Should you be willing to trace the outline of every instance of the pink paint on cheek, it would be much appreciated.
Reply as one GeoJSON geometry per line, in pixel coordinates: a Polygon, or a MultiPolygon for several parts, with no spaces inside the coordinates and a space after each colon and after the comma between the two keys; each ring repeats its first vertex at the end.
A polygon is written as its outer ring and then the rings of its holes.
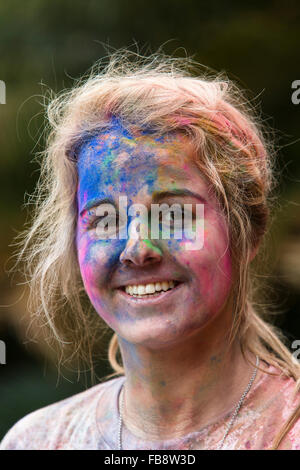
{"type": "Polygon", "coordinates": [[[92,302],[96,296],[94,292],[94,283],[95,274],[94,269],[92,264],[91,264],[85,263],[87,264],[81,265],[81,271],[85,288],[91,300],[92,302]]]}
{"type": "Polygon", "coordinates": [[[80,265],[84,262],[83,261],[86,257],[87,252],[89,243],[87,239],[82,237],[77,246],[78,258],[80,265]]]}
{"type": "Polygon", "coordinates": [[[80,268],[82,278],[85,289],[89,296],[92,301],[95,297],[95,293],[93,293],[94,289],[95,279],[95,272],[93,260],[91,257],[90,248],[90,240],[86,237],[82,237],[79,242],[78,247],[78,257],[80,268]]]}

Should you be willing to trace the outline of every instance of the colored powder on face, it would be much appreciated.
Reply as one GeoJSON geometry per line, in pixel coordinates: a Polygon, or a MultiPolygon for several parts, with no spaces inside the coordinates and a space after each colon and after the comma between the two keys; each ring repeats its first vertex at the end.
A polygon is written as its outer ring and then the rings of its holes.
{"type": "Polygon", "coordinates": [[[156,252],[160,255],[162,256],[162,253],[160,249],[154,245],[153,244],[151,240],[149,239],[143,239],[143,241],[147,247],[151,248],[152,250],[156,252]]]}

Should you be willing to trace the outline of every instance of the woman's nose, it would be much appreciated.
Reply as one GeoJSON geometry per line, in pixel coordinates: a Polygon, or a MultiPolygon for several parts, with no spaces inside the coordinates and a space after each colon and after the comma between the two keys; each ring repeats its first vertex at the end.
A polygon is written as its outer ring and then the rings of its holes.
{"type": "Polygon", "coordinates": [[[148,265],[161,262],[162,256],[162,252],[157,246],[153,245],[152,241],[148,239],[129,239],[126,244],[124,251],[120,254],[120,262],[125,265],[130,266],[136,265],[139,266],[148,265]]]}

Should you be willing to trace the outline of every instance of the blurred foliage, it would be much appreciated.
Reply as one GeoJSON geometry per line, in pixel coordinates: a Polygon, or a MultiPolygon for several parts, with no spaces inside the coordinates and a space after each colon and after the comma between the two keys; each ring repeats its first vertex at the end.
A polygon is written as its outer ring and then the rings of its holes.
{"type": "MultiPolygon", "coordinates": [[[[32,162],[35,152],[43,150],[43,96],[49,87],[56,92],[68,87],[98,59],[107,54],[103,42],[114,48],[127,47],[136,51],[138,43],[140,53],[147,55],[163,45],[163,52],[178,56],[192,56],[196,60],[218,71],[224,70],[248,92],[248,97],[261,107],[263,121],[275,130],[276,143],[279,150],[278,163],[281,170],[280,199],[282,207],[273,229],[274,256],[278,286],[278,296],[286,301],[287,314],[281,321],[283,328],[294,336],[300,333],[298,309],[300,274],[299,221],[300,144],[299,127],[300,107],[291,103],[291,82],[300,78],[299,52],[300,7],[298,1],[220,1],[204,2],[193,0],[154,0],[150,2],[115,0],[27,0],[0,2],[0,52],[1,58],[0,79],[5,81],[7,89],[6,105],[0,105],[1,120],[0,133],[1,150],[0,169],[0,205],[2,222],[0,260],[0,276],[1,304],[10,304],[15,286],[9,279],[5,271],[7,261],[13,250],[9,245],[24,223],[27,213],[23,206],[27,194],[32,192],[38,177],[38,165],[32,162]]],[[[13,327],[15,339],[8,342],[17,352],[1,370],[2,378],[0,416],[0,436],[18,419],[30,411],[76,392],[82,385],[72,385],[67,381],[56,389],[53,369],[46,381],[42,374],[41,357],[28,355],[17,332],[16,321],[12,322],[26,306],[22,303],[19,309],[7,308],[0,316],[0,338],[6,338],[8,329],[13,327]],[[21,356],[25,358],[20,372],[17,361],[21,356]]],[[[99,374],[109,373],[109,369],[102,365],[99,374]]]]}

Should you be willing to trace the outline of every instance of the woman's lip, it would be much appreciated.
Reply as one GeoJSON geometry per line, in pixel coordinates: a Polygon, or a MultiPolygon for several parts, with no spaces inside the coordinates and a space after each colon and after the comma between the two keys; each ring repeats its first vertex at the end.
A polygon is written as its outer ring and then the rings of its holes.
{"type": "Polygon", "coordinates": [[[182,280],[174,279],[170,277],[166,278],[161,278],[157,279],[150,278],[135,280],[130,280],[125,284],[112,286],[113,288],[124,289],[128,286],[141,285],[153,284],[173,281],[173,282],[178,284],[179,283],[183,282],[182,280]]]}
{"type": "Polygon", "coordinates": [[[153,296],[135,297],[128,294],[123,290],[121,289],[117,289],[118,293],[120,293],[126,300],[131,302],[131,303],[143,305],[153,304],[157,304],[161,302],[177,292],[184,284],[185,283],[180,282],[177,286],[170,289],[166,291],[159,291],[162,292],[158,295],[153,296]]]}

